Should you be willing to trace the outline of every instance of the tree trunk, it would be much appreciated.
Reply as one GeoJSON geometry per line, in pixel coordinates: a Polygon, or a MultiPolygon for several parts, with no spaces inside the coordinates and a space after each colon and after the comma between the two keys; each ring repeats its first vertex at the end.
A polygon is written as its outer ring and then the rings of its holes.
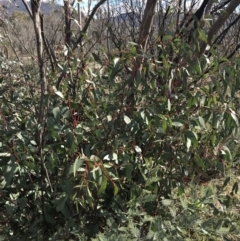
{"type": "Polygon", "coordinates": [[[130,95],[128,96],[126,101],[127,105],[132,106],[133,108],[134,104],[134,89],[133,91],[134,85],[134,81],[138,72],[141,72],[143,60],[144,59],[143,54],[146,50],[146,48],[150,33],[152,27],[153,21],[154,16],[157,3],[157,0],[148,0],[146,4],[142,21],[140,28],[140,33],[138,39],[137,53],[138,55],[133,67],[132,77],[132,81],[129,83],[129,87],[132,91],[130,95]]]}

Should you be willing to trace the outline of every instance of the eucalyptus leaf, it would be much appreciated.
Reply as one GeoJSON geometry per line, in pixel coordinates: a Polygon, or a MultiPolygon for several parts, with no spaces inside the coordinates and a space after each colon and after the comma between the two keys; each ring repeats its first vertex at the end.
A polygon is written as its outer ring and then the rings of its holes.
{"type": "Polygon", "coordinates": [[[52,110],[55,120],[59,120],[61,115],[60,108],[58,107],[56,107],[52,110]]]}
{"type": "Polygon", "coordinates": [[[128,116],[124,115],[124,117],[123,117],[126,124],[130,124],[131,122],[131,120],[128,116]]]}

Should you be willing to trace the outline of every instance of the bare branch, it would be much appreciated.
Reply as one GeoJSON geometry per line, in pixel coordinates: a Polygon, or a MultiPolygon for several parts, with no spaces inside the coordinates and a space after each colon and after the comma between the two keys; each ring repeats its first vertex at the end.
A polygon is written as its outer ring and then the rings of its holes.
{"type": "Polygon", "coordinates": [[[199,54],[200,57],[204,52],[206,48],[207,44],[212,45],[212,40],[214,36],[219,30],[223,25],[225,22],[233,12],[239,5],[240,4],[240,0],[232,0],[229,4],[227,8],[221,13],[219,17],[216,21],[212,26],[208,32],[207,37],[208,35],[208,43],[202,43],[199,54]]]}
{"type": "Polygon", "coordinates": [[[215,13],[216,12],[221,9],[228,4],[231,0],[226,0],[226,1],[221,3],[213,8],[210,13],[211,14],[215,13]]]}
{"type": "Polygon", "coordinates": [[[83,37],[86,33],[90,24],[90,23],[92,20],[95,14],[100,6],[108,0],[100,0],[95,6],[92,11],[88,18],[86,23],[82,30],[81,32],[80,30],[80,35],[77,40],[74,46],[73,45],[73,49],[76,49],[78,45],[82,40],[83,37]]]}
{"type": "Polygon", "coordinates": [[[43,17],[44,16],[40,15],[41,27],[42,31],[41,32],[44,45],[50,60],[52,71],[55,72],[54,62],[53,61],[53,57],[50,50],[49,46],[44,33],[43,21],[43,17]]]}
{"type": "Polygon", "coordinates": [[[22,0],[22,1],[26,8],[28,13],[32,20],[33,20],[33,17],[32,12],[29,6],[28,7],[28,2],[27,4],[26,0],[22,0]]]}

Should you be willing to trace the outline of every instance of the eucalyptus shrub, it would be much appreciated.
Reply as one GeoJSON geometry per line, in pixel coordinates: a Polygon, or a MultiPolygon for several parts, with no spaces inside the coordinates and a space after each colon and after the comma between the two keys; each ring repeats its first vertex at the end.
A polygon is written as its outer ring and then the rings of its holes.
{"type": "MultiPolygon", "coordinates": [[[[44,165],[41,165],[40,157],[35,140],[35,133],[38,129],[36,117],[39,109],[38,91],[32,84],[33,80],[31,75],[15,76],[13,67],[1,60],[1,86],[4,90],[1,94],[0,166],[1,180],[1,230],[6,240],[40,240],[44,238],[48,240],[193,240],[192,237],[210,240],[228,234],[238,235],[235,217],[230,216],[228,210],[231,206],[230,197],[224,193],[229,178],[221,185],[202,186],[199,190],[195,185],[203,183],[224,174],[226,166],[231,165],[232,157],[227,144],[237,136],[239,124],[237,115],[235,111],[240,80],[238,70],[240,63],[238,57],[232,62],[226,59],[220,59],[215,51],[211,49],[211,57],[204,56],[197,59],[198,42],[201,35],[197,35],[195,47],[166,35],[159,47],[162,54],[158,62],[150,56],[145,57],[143,67],[134,80],[130,70],[137,56],[136,46],[131,43],[127,52],[109,61],[108,65],[103,66],[101,58],[94,53],[92,57],[93,67],[97,61],[103,68],[97,69],[88,69],[79,77],[75,77],[77,58],[73,56],[68,63],[67,79],[62,83],[60,91],[50,90],[47,96],[49,103],[44,139],[44,165]],[[173,49],[183,60],[175,64],[168,49],[173,49]],[[78,83],[77,93],[74,97],[69,90],[69,83],[78,83]],[[134,106],[128,105],[127,100],[130,95],[134,95],[134,106]],[[134,81],[134,88],[127,87],[134,81]]],[[[57,78],[49,74],[48,77],[54,86],[57,78]]],[[[232,193],[236,193],[238,189],[237,182],[232,186],[232,193]]],[[[59,72],[66,70],[67,66],[59,66],[59,72]]]]}

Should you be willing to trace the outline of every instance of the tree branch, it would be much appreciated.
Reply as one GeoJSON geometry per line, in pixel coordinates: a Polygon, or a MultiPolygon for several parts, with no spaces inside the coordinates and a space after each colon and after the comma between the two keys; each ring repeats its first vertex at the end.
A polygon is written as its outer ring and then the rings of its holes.
{"type": "Polygon", "coordinates": [[[32,20],[33,20],[33,17],[32,12],[29,6],[28,7],[28,2],[27,4],[26,0],[22,0],[23,3],[26,8],[27,11],[32,20]]]}
{"type": "Polygon", "coordinates": [[[77,40],[73,47],[73,50],[77,48],[78,44],[81,42],[83,37],[87,31],[91,21],[92,21],[93,18],[96,12],[101,5],[107,1],[108,0],[100,0],[95,6],[92,11],[88,18],[86,23],[82,30],[81,32],[80,30],[80,35],[77,40]]]}
{"type": "Polygon", "coordinates": [[[239,5],[240,4],[240,0],[232,0],[229,4],[225,10],[225,11],[222,12],[219,17],[216,21],[212,26],[208,32],[207,37],[208,43],[202,43],[201,46],[200,51],[198,55],[201,56],[205,51],[207,44],[211,46],[212,46],[212,40],[214,36],[219,30],[223,25],[225,22],[233,12],[239,5]]]}

